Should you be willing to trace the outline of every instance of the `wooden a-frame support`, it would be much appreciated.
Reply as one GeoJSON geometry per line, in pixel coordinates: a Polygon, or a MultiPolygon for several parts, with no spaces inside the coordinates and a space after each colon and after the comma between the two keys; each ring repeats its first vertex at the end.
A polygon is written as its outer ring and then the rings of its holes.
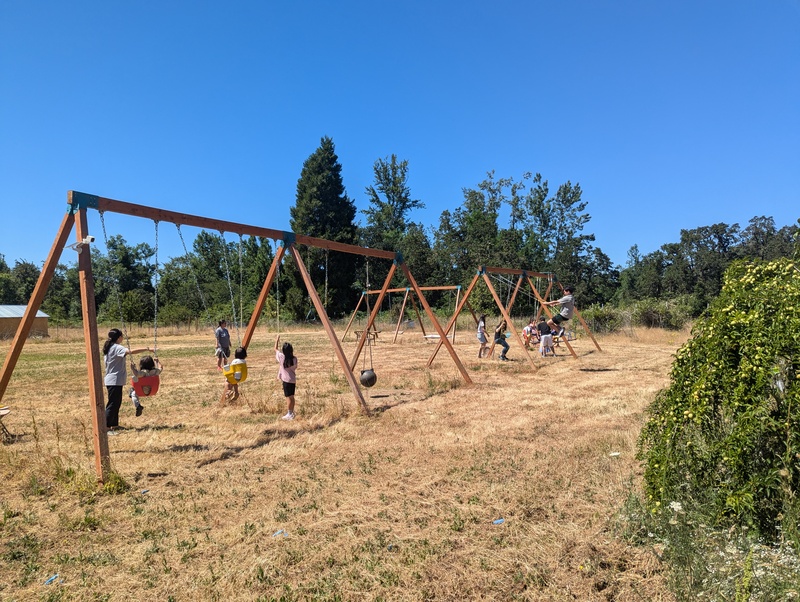
{"type": "MultiPolygon", "coordinates": [[[[389,285],[399,265],[410,284],[412,290],[420,301],[426,314],[440,337],[446,339],[446,333],[440,325],[436,317],[413,276],[399,254],[400,261],[395,261],[390,269],[371,312],[366,326],[359,338],[356,350],[350,363],[351,370],[355,369],[358,360],[368,337],[370,329],[374,328],[374,323],[389,285]]],[[[450,341],[445,339],[444,343],[450,355],[460,372],[466,383],[472,384],[472,380],[457,355],[450,341]]]]}
{"type": "MultiPolygon", "coordinates": [[[[67,210],[19,325],[0,373],[0,401],[4,395],[25,342],[29,336],[36,314],[40,308],[73,226],[76,227],[79,277],[90,402],[92,415],[95,464],[98,481],[105,482],[111,467],[104,408],[104,400],[91,258],[87,220],[87,209],[94,209],[102,213],[109,212],[213,230],[267,238],[284,242],[276,254],[248,325],[242,343],[245,348],[250,343],[280,263],[287,250],[292,255],[354,395],[365,414],[369,410],[321,301],[295,245],[300,244],[331,250],[392,260],[391,275],[399,265],[414,289],[440,335],[443,333],[411,273],[398,253],[361,247],[293,233],[148,207],[70,190],[67,195],[67,210]]],[[[452,347],[448,343],[448,350],[468,385],[472,382],[452,347]]]]}
{"type": "MultiPolygon", "coordinates": [[[[405,289],[405,293],[402,305],[399,313],[394,335],[393,342],[396,342],[405,313],[405,309],[408,301],[410,299],[412,307],[417,317],[423,337],[428,338],[419,310],[416,303],[414,291],[410,287],[405,289]]],[[[428,286],[420,287],[420,290],[426,291],[439,290],[437,291],[456,290],[456,295],[455,306],[458,307],[461,290],[461,285],[453,286],[428,286]]],[[[455,344],[456,334],[455,329],[453,329],[451,341],[455,344]]],[[[393,289],[388,292],[402,292],[403,289],[393,289]]],[[[450,336],[450,329],[446,329],[446,335],[450,336]]],[[[439,335],[429,335],[434,337],[439,335]]]]}
{"type": "MultiPolygon", "coordinates": [[[[403,319],[405,310],[409,300],[420,324],[421,331],[424,337],[428,336],[425,330],[421,317],[419,309],[415,300],[416,297],[411,287],[399,288],[387,289],[386,294],[405,292],[399,314],[392,342],[395,343],[397,339],[403,319]]],[[[354,321],[362,303],[366,300],[367,314],[371,313],[369,306],[369,295],[380,294],[381,290],[368,290],[362,292],[358,302],[342,335],[340,340],[344,341],[354,321]]],[[[453,286],[421,286],[419,290],[426,291],[439,291],[456,290],[456,307],[458,306],[460,297],[461,289],[460,285],[453,286]]],[[[452,341],[455,342],[455,331],[452,336],[452,341]]],[[[373,331],[375,331],[375,327],[373,323],[373,331]]]]}
{"type": "MultiPolygon", "coordinates": [[[[510,313],[523,281],[527,282],[540,304],[540,308],[537,314],[537,320],[542,310],[552,319],[553,315],[531,278],[548,278],[549,283],[545,297],[549,295],[554,282],[552,274],[537,273],[519,269],[502,268],[481,266],[467,288],[461,301],[452,317],[446,326],[445,332],[449,332],[450,328],[454,325],[464,306],[468,306],[468,300],[478,282],[482,278],[485,282],[496,304],[507,324],[515,336],[532,367],[537,370],[537,366],[524,344],[518,330],[513,324],[510,313]],[[508,306],[504,306],[492,284],[488,274],[490,273],[506,274],[518,276],[518,280],[508,306]]],[[[575,314],[584,329],[593,342],[598,351],[602,351],[594,336],[576,307],[575,314]]],[[[428,368],[432,365],[443,342],[439,341],[433,351],[427,363],[428,368]]],[[[569,342],[565,338],[564,342],[573,357],[577,359],[577,355],[569,342]]],[[[562,291],[564,287],[558,283],[562,291]]]]}

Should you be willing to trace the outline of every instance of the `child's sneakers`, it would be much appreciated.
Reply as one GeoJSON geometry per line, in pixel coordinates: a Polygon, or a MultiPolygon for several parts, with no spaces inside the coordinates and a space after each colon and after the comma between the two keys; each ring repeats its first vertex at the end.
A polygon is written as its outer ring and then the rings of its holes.
{"type": "Polygon", "coordinates": [[[139,398],[135,391],[131,388],[129,395],[136,408],[136,415],[137,417],[141,416],[144,408],[139,402],[139,398]]]}
{"type": "Polygon", "coordinates": [[[565,333],[565,328],[563,327],[561,327],[558,333],[559,338],[560,337],[563,337],[565,333]]]}
{"type": "Polygon", "coordinates": [[[280,419],[288,421],[290,420],[294,420],[295,416],[296,415],[292,412],[288,412],[280,419]]]}

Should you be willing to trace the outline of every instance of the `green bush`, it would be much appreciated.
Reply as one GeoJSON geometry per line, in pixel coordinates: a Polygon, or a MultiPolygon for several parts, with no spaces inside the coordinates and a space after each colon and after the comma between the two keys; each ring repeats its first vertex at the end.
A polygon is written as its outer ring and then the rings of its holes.
{"type": "Polygon", "coordinates": [[[648,507],[653,514],[676,502],[688,507],[701,508],[712,524],[723,526],[745,526],[771,542],[783,534],[798,542],[800,459],[800,386],[796,377],[800,368],[800,269],[790,260],[784,259],[766,263],[734,263],[725,274],[723,289],[693,330],[693,337],[678,352],[672,368],[670,386],[659,393],[648,411],[649,417],[639,441],[639,456],[645,463],[645,485],[648,507]]]}
{"type": "Polygon", "coordinates": [[[175,304],[171,304],[159,309],[159,322],[163,325],[169,324],[170,325],[189,323],[193,321],[196,316],[193,311],[186,307],[175,304]]]}
{"type": "Polygon", "coordinates": [[[633,325],[642,326],[650,328],[662,328],[674,330],[681,330],[689,320],[690,312],[684,299],[672,300],[644,299],[634,303],[631,308],[631,321],[633,325]]]}
{"type": "Polygon", "coordinates": [[[626,321],[626,317],[621,309],[610,305],[592,305],[580,311],[582,316],[594,334],[604,334],[616,332],[622,329],[625,325],[626,321]]]}

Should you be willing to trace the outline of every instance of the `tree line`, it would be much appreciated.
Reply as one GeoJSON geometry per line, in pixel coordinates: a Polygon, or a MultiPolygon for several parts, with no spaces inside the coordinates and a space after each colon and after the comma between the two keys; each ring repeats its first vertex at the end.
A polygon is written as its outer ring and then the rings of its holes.
{"type": "MultiPolygon", "coordinates": [[[[413,198],[409,186],[409,164],[395,155],[377,160],[373,166],[374,182],[364,190],[368,201],[361,225],[355,203],[345,190],[341,167],[332,138],[324,137],[302,167],[289,217],[292,231],[314,237],[400,253],[420,285],[468,285],[480,265],[509,267],[556,274],[560,281],[573,284],[582,307],[620,306],[647,300],[679,300],[687,317],[697,317],[720,292],[724,270],[736,259],[771,259],[790,256],[797,243],[798,225],[777,227],[772,217],[753,217],[745,228],[722,223],[681,231],[681,239],[644,256],[633,246],[624,267],[614,265],[586,229],[591,220],[580,184],[568,181],[554,188],[539,173],[525,172],[519,177],[497,177],[493,171],[474,187],[464,188],[460,207],[443,211],[436,227],[412,221],[413,210],[425,207],[422,200],[413,198]]],[[[217,234],[201,232],[182,256],[172,258],[155,268],[155,249],[147,243],[131,244],[118,234],[107,239],[107,253],[91,247],[98,319],[145,323],[157,314],[164,323],[249,318],[276,251],[269,239],[250,237],[228,240],[217,234]]],[[[390,268],[388,261],[297,245],[328,314],[336,319],[352,312],[363,290],[381,287],[390,268]]],[[[293,262],[285,260],[264,313],[290,320],[306,320],[315,317],[305,286],[293,262]]],[[[77,264],[59,264],[41,309],[57,320],[78,321],[81,314],[77,264]]],[[[39,267],[28,261],[18,261],[11,268],[0,254],[0,304],[26,304],[39,275],[39,267]]],[[[479,287],[470,299],[473,308],[494,313],[494,302],[485,287],[479,287]]],[[[515,304],[515,313],[523,315],[536,310],[533,295],[521,294],[515,304]]],[[[434,306],[453,308],[449,293],[433,292],[428,299],[434,306]]],[[[502,297],[509,297],[514,283],[500,279],[494,284],[502,297]]],[[[397,274],[393,286],[407,286],[403,275],[397,274]]]]}

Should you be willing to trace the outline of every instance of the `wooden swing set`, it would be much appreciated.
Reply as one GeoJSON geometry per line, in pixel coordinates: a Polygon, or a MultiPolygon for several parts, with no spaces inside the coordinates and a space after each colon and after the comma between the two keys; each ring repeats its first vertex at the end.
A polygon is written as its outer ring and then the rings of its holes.
{"type": "MultiPolygon", "coordinates": [[[[445,333],[449,333],[454,327],[460,313],[468,303],[469,298],[481,280],[485,283],[510,331],[515,337],[524,353],[529,364],[536,371],[538,367],[521,337],[520,330],[515,327],[511,315],[511,311],[523,284],[527,283],[539,303],[536,319],[544,311],[550,319],[554,316],[546,303],[555,284],[564,293],[563,285],[557,281],[553,273],[540,273],[519,269],[481,266],[468,286],[455,311],[445,328],[445,333]],[[518,277],[513,291],[507,303],[503,303],[491,281],[490,274],[501,274],[518,277]],[[531,278],[547,278],[548,286],[543,296],[531,278]]],[[[598,351],[602,351],[587,324],[576,307],[573,312],[587,334],[591,339],[598,351]]],[[[439,340],[427,363],[427,368],[431,367],[444,341],[439,340]]],[[[561,340],[566,345],[573,358],[578,359],[577,355],[569,341],[565,338],[561,340]]],[[[470,307],[474,319],[477,325],[477,317],[470,307]]]]}
{"type": "MultiPolygon", "coordinates": [[[[392,341],[392,343],[396,343],[399,334],[403,334],[401,330],[404,320],[406,307],[410,301],[421,329],[422,335],[425,339],[438,339],[439,334],[427,334],[417,303],[415,290],[410,287],[388,289],[385,293],[390,294],[404,293],[403,299],[392,341]]],[[[369,299],[370,295],[380,294],[380,290],[368,290],[363,291],[341,338],[343,342],[354,322],[362,303],[365,304],[367,313],[371,313],[369,299]]],[[[458,307],[461,290],[460,284],[453,286],[420,286],[419,291],[455,291],[455,307],[458,307]]],[[[373,325],[371,331],[371,338],[377,338],[378,332],[373,325]]],[[[447,334],[455,343],[455,329],[452,334],[447,334]]],[[[355,333],[360,336],[360,330],[355,333]]]]}
{"type": "Polygon", "coordinates": [[[248,348],[283,257],[288,253],[293,259],[351,389],[363,412],[369,414],[369,409],[353,372],[390,283],[398,268],[402,271],[440,338],[437,350],[444,344],[466,383],[473,383],[400,253],[366,248],[283,231],[169,211],[69,190],[67,194],[67,210],[19,325],[0,373],[0,401],[4,395],[21,352],[46,293],[73,227],[76,231],[77,242],[69,246],[78,250],[78,266],[83,325],[93,429],[93,442],[96,474],[99,481],[104,483],[111,467],[105,416],[105,408],[91,252],[79,252],[94,241],[88,230],[87,210],[94,209],[102,214],[109,212],[176,224],[180,233],[180,225],[271,239],[280,243],[242,339],[241,347],[248,348]],[[348,360],[297,248],[296,244],[393,261],[364,331],[361,335],[353,359],[348,360]]]}

